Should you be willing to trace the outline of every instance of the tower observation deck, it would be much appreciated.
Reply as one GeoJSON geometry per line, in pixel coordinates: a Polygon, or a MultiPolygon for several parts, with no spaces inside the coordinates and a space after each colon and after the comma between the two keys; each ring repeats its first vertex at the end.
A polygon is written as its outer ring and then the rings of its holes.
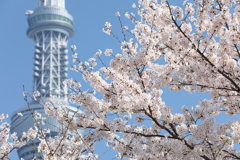
{"type": "MultiPolygon", "coordinates": [[[[35,43],[34,63],[33,86],[33,91],[39,91],[41,95],[41,98],[46,99],[52,96],[58,97],[58,103],[60,100],[62,104],[70,109],[70,111],[76,111],[76,108],[69,106],[67,99],[67,86],[64,85],[63,82],[67,77],[68,53],[67,47],[68,41],[74,34],[73,21],[73,17],[69,14],[65,8],[65,0],[38,0],[38,7],[33,11],[27,11],[29,28],[27,30],[27,36],[33,39],[35,43]]],[[[32,119],[31,112],[28,105],[27,107],[23,107],[17,110],[12,114],[11,119],[13,123],[11,132],[17,132],[17,136],[21,137],[23,132],[27,132],[29,128],[34,127],[34,120],[32,119]],[[24,115],[18,119],[17,113],[21,112],[24,115]],[[14,121],[17,119],[16,123],[14,121]]],[[[39,113],[41,113],[43,117],[47,117],[47,123],[40,128],[43,129],[50,129],[50,133],[46,136],[51,137],[56,136],[58,132],[57,126],[60,126],[56,119],[51,118],[46,115],[43,107],[38,103],[33,100],[30,104],[31,110],[35,110],[39,113]]],[[[18,150],[19,159],[22,158],[25,160],[29,160],[35,157],[40,158],[36,150],[26,145],[19,149],[18,150]]],[[[31,142],[31,146],[38,147],[39,141],[35,141],[31,142]]],[[[80,130],[80,134],[84,134],[84,130],[80,130]]],[[[54,106],[59,106],[56,100],[54,106]]]]}

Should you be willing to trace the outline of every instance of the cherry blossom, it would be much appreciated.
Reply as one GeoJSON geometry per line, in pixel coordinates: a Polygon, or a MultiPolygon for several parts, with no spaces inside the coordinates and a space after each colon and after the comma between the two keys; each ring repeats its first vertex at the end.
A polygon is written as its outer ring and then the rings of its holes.
{"type": "MultiPolygon", "coordinates": [[[[120,52],[116,53],[109,47],[104,53],[100,50],[86,62],[82,62],[78,59],[75,45],[71,46],[75,64],[71,69],[78,72],[86,82],[90,83],[91,89],[84,91],[80,82],[70,79],[63,82],[73,91],[68,95],[70,102],[84,108],[84,113],[80,113],[76,110],[70,115],[67,107],[63,105],[59,107],[53,106],[50,99],[44,106],[45,110],[48,115],[57,119],[65,128],[58,131],[62,134],[47,139],[44,134],[49,131],[41,131],[37,125],[24,134],[23,138],[18,140],[14,133],[10,136],[9,124],[2,122],[6,117],[5,115],[0,116],[0,158],[6,159],[11,150],[20,147],[30,140],[37,139],[41,142],[37,150],[43,154],[43,159],[101,159],[101,155],[95,153],[95,146],[98,141],[107,140],[106,146],[115,151],[116,158],[137,159],[185,159],[189,160],[232,159],[240,159],[240,151],[235,148],[240,142],[240,120],[218,123],[216,117],[221,114],[232,116],[240,114],[239,100],[240,92],[240,67],[239,34],[240,10],[238,2],[223,0],[185,0],[182,7],[169,5],[168,0],[156,1],[158,0],[140,0],[138,4],[133,4],[137,14],[131,13],[125,13],[125,17],[132,21],[133,26],[123,26],[120,17],[120,13],[116,14],[119,19],[124,39],[120,41],[111,30],[112,25],[107,21],[103,30],[107,35],[111,35],[120,42],[120,52]],[[183,109],[181,113],[175,113],[173,108],[167,105],[162,97],[164,87],[169,87],[170,91],[177,92],[184,90],[192,94],[196,92],[209,92],[212,98],[200,100],[195,106],[178,106],[183,109]],[[85,135],[79,135],[78,129],[89,129],[85,135]],[[107,63],[103,61],[102,56],[110,56],[111,60],[107,63]],[[127,32],[132,33],[130,37],[125,36],[127,32]],[[15,140],[10,143],[9,138],[15,140]]],[[[42,121],[42,117],[35,111],[33,117],[38,120],[42,121]]],[[[41,98],[36,91],[35,99],[41,98]]],[[[24,91],[24,96],[29,95],[24,91]]]]}
{"type": "MultiPolygon", "coordinates": [[[[183,4],[185,8],[170,5],[168,1],[164,0],[160,3],[154,0],[141,0],[138,5],[132,4],[138,13],[139,19],[132,12],[124,15],[131,20],[135,26],[130,32],[135,36],[128,41],[124,40],[121,44],[122,53],[116,54],[111,50],[112,60],[98,71],[92,71],[83,66],[80,70],[85,80],[90,82],[92,88],[102,95],[102,99],[89,92],[80,91],[69,96],[73,103],[84,107],[86,113],[73,120],[80,127],[95,129],[92,133],[92,137],[99,141],[106,138],[115,147],[111,148],[117,152],[117,157],[131,159],[239,159],[239,152],[233,148],[240,142],[238,132],[239,122],[227,122],[223,124],[216,124],[215,115],[224,114],[231,116],[239,114],[239,94],[240,90],[239,81],[239,42],[237,37],[238,33],[238,5],[233,1],[200,1],[185,1],[183,4]],[[173,114],[173,109],[167,106],[162,98],[162,88],[167,86],[174,92],[185,90],[190,93],[210,91],[211,99],[203,99],[191,109],[186,106],[182,106],[182,113],[173,114]],[[146,126],[146,121],[150,121],[153,127],[146,126]],[[165,59],[165,64],[159,63],[158,59],[165,59]],[[112,138],[107,138],[110,133],[112,138]],[[234,7],[234,12],[230,11],[234,7]]],[[[114,33],[109,31],[110,25],[106,23],[104,32],[115,37],[114,33]]],[[[100,51],[95,55],[101,62],[100,51]]],[[[109,48],[104,54],[109,57],[109,48]]],[[[76,82],[73,86],[78,85],[76,82]]]]}

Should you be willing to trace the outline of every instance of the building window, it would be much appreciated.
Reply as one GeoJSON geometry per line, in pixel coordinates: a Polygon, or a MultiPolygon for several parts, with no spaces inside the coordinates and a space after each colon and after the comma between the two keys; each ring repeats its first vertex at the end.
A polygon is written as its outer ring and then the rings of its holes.
{"type": "Polygon", "coordinates": [[[52,19],[51,15],[47,15],[47,20],[51,20],[52,19]]]}

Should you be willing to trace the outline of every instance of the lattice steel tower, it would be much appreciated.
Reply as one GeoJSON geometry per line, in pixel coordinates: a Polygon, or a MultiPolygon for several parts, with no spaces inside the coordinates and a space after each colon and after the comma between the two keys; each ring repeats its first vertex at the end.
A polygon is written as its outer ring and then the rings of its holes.
{"type": "Polygon", "coordinates": [[[65,0],[38,0],[38,7],[33,13],[29,15],[28,19],[29,27],[27,31],[28,37],[34,39],[35,43],[35,53],[34,82],[33,80],[34,85],[33,90],[41,92],[42,96],[48,97],[54,95],[60,98],[65,98],[67,91],[65,87],[62,82],[66,79],[67,75],[67,66],[68,62],[67,57],[67,48],[68,39],[74,35],[73,23],[73,19],[71,15],[65,9],[65,0]]]}
{"type": "MultiPolygon", "coordinates": [[[[67,89],[63,82],[67,77],[68,53],[67,47],[68,39],[74,35],[73,21],[73,17],[69,14],[65,8],[65,0],[38,0],[38,7],[33,11],[27,11],[29,27],[27,31],[27,36],[35,41],[34,68],[33,91],[39,91],[43,99],[49,98],[50,96],[54,96],[58,98],[58,101],[61,101],[64,105],[69,107],[69,109],[76,110],[72,107],[68,106],[66,94],[67,94],[67,89]]],[[[28,106],[19,109],[14,112],[11,117],[12,122],[14,122],[11,127],[13,132],[17,132],[17,134],[20,138],[22,136],[22,132],[27,132],[30,127],[33,127],[35,121],[31,118],[31,114],[28,106]],[[17,113],[21,112],[24,116],[19,119],[17,114],[17,113]],[[16,123],[14,121],[17,119],[16,123]]],[[[35,156],[39,158],[39,154],[32,148],[28,146],[25,146],[17,150],[18,152],[19,158],[23,158],[25,160],[31,159],[35,156]]],[[[41,126],[42,129],[49,128],[51,132],[48,136],[55,136],[59,133],[56,126],[59,126],[59,124],[56,120],[50,117],[46,118],[47,123],[43,126],[41,126]]],[[[36,102],[32,101],[30,105],[30,108],[40,113],[46,117],[43,107],[36,102]]],[[[36,141],[31,142],[33,146],[38,146],[39,142],[35,140],[36,141]]],[[[82,135],[84,131],[82,129],[81,133],[82,135]]],[[[58,106],[56,102],[55,106],[58,106]]]]}

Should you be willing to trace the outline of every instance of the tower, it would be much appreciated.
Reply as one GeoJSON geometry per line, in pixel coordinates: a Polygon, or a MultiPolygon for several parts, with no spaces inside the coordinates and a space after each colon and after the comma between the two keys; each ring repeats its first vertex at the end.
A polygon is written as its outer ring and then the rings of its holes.
{"type": "Polygon", "coordinates": [[[38,8],[31,14],[29,14],[28,19],[29,27],[27,31],[27,36],[35,41],[35,52],[34,73],[33,90],[41,92],[41,96],[48,97],[54,95],[62,99],[66,98],[67,90],[63,83],[67,76],[67,63],[68,65],[67,56],[67,45],[68,39],[74,35],[73,22],[73,17],[69,14],[65,8],[65,4],[64,0],[38,0],[38,8]]]}
{"type": "MultiPolygon", "coordinates": [[[[65,0],[38,0],[38,7],[33,11],[27,11],[26,14],[28,17],[28,21],[29,27],[27,31],[27,36],[33,39],[35,43],[34,63],[33,86],[33,91],[39,91],[41,95],[42,99],[46,99],[50,97],[50,96],[54,96],[58,98],[58,102],[60,101],[63,105],[68,107],[70,111],[77,111],[74,107],[69,106],[66,95],[67,95],[67,88],[62,82],[67,78],[68,52],[67,47],[68,39],[74,35],[73,21],[73,17],[69,14],[65,8],[65,0]]],[[[23,132],[27,132],[29,128],[33,127],[34,123],[29,106],[18,109],[14,112],[11,117],[11,121],[14,122],[11,128],[11,132],[17,132],[17,136],[21,137],[23,132]],[[23,116],[19,118],[18,115],[19,112],[23,114],[23,116]]],[[[44,109],[39,103],[32,101],[30,105],[31,110],[35,110],[39,113],[41,113],[43,117],[47,117],[45,126],[41,126],[42,129],[50,129],[50,133],[46,136],[51,137],[56,136],[58,133],[57,126],[61,125],[57,121],[57,120],[46,116],[44,109]]],[[[18,152],[19,158],[23,158],[24,160],[28,160],[36,156],[39,158],[39,153],[33,148],[27,145],[17,150],[18,152]]],[[[38,147],[39,142],[35,140],[31,142],[31,146],[38,147]]],[[[59,106],[57,102],[55,102],[54,106],[59,106]]],[[[80,130],[80,134],[83,134],[84,130],[80,130]]]]}

